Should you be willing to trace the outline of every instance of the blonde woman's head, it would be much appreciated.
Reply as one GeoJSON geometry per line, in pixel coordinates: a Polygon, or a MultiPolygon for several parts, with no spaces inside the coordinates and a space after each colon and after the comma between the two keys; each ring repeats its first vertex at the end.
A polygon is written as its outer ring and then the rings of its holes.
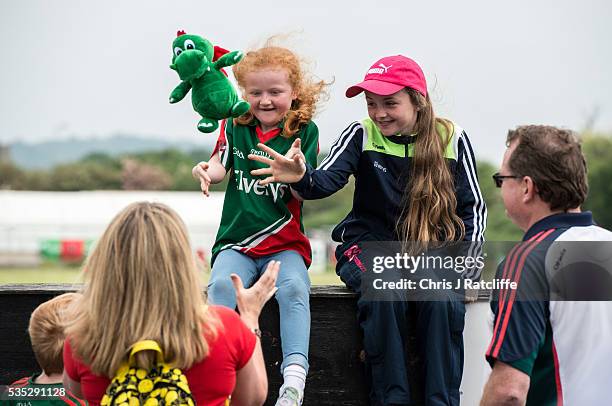
{"type": "MultiPolygon", "coordinates": [[[[208,347],[202,335],[210,327],[197,274],[195,262],[185,225],[177,214],[169,207],[159,203],[139,202],[130,205],[117,214],[99,240],[85,265],[85,284],[83,305],[74,324],[68,331],[75,339],[76,351],[91,367],[94,372],[112,376],[126,356],[128,350],[137,340],[152,339],[158,341],[163,349],[166,360],[174,363],[179,367],[187,367],[204,357],[208,351],[208,347]]],[[[150,361],[143,360],[144,366],[150,361]]]]}

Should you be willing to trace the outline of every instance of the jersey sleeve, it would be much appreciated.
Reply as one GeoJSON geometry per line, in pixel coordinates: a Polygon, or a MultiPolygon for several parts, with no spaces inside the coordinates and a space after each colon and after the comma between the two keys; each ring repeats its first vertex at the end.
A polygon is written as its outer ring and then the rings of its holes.
{"type": "Polygon", "coordinates": [[[494,290],[491,303],[491,309],[494,315],[492,339],[486,353],[486,358],[492,368],[497,360],[504,362],[526,373],[530,373],[547,331],[549,313],[548,302],[545,296],[548,289],[545,275],[542,250],[546,250],[536,241],[519,243],[512,249],[504,261],[499,265],[496,276],[498,280],[507,280],[518,283],[516,290],[511,288],[494,290]]]}
{"type": "Polygon", "coordinates": [[[227,171],[233,166],[233,121],[230,119],[226,120],[223,120],[220,126],[220,133],[211,157],[215,155],[215,154],[219,154],[219,158],[221,163],[227,171]]]}
{"type": "Polygon", "coordinates": [[[517,369],[530,376],[531,376],[539,350],[540,349],[536,349],[530,354],[523,358],[510,362],[509,363],[513,368],[517,369]]]}
{"type": "Polygon", "coordinates": [[[301,135],[301,149],[306,159],[306,163],[307,163],[314,167],[317,163],[317,158],[319,151],[319,135],[318,128],[315,123],[311,121],[308,124],[301,135]]]}
{"type": "Polygon", "coordinates": [[[465,241],[484,241],[484,233],[486,225],[487,209],[479,185],[475,157],[468,137],[464,130],[458,137],[457,160],[457,164],[455,174],[455,189],[457,200],[457,214],[463,221],[465,228],[465,241]]]}
{"type": "Polygon", "coordinates": [[[314,169],[312,164],[307,164],[306,172],[303,178],[298,182],[291,185],[304,199],[319,199],[329,196],[344,187],[348,181],[350,176],[356,173],[362,150],[364,131],[362,126],[359,122],[354,122],[348,126],[337,140],[333,144],[328,155],[321,163],[317,169],[314,169]]]}

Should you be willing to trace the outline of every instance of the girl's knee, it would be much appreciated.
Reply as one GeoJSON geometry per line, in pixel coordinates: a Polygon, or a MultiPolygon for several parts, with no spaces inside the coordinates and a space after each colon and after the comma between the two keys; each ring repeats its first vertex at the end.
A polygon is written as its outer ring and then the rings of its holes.
{"type": "Polygon", "coordinates": [[[456,307],[451,301],[433,301],[420,302],[419,305],[421,308],[421,313],[428,315],[435,316],[439,316],[446,317],[450,315],[455,311],[456,307]]]}
{"type": "Polygon", "coordinates": [[[458,301],[433,301],[421,303],[421,319],[425,320],[429,323],[435,325],[443,325],[448,324],[450,331],[463,332],[465,321],[465,307],[463,303],[458,301]]]}
{"type": "Polygon", "coordinates": [[[213,304],[223,305],[229,307],[234,308],[236,300],[235,292],[233,284],[230,278],[224,278],[216,280],[210,282],[208,286],[208,294],[209,302],[213,304]]]}
{"type": "Polygon", "coordinates": [[[276,294],[277,300],[282,301],[297,302],[295,301],[308,302],[309,299],[310,287],[306,283],[298,279],[290,279],[284,281],[278,286],[278,290],[276,294]]]}

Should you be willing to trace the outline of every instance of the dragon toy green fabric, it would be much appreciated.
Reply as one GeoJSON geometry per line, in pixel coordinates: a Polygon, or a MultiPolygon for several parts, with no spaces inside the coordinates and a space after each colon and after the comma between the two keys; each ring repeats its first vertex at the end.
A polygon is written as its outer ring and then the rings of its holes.
{"type": "Polygon", "coordinates": [[[180,30],[172,44],[173,52],[172,63],[169,67],[177,72],[182,82],[171,92],[169,103],[175,103],[181,100],[192,90],[192,104],[195,111],[199,113],[202,117],[197,126],[198,130],[205,133],[214,132],[218,127],[218,120],[230,117],[237,117],[247,112],[250,107],[249,103],[239,98],[235,89],[222,70],[223,67],[230,66],[240,61],[243,56],[242,52],[236,51],[226,53],[213,62],[215,51],[213,46],[208,40],[196,35],[189,35],[180,30]]]}

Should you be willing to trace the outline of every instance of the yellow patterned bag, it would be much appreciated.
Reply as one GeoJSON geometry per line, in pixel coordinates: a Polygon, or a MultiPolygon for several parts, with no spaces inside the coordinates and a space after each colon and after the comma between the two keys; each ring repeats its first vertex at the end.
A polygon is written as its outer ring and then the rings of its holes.
{"type": "Polygon", "coordinates": [[[128,362],[122,365],[107,388],[104,396],[101,401],[101,406],[117,405],[122,406],[134,406],[141,405],[145,406],[180,405],[194,406],[195,402],[192,396],[186,377],[180,369],[173,368],[164,362],[163,353],[157,342],[150,340],[136,342],[132,347],[128,362]],[[149,371],[135,367],[134,357],[137,352],[150,350],[157,351],[156,363],[149,371]]]}

